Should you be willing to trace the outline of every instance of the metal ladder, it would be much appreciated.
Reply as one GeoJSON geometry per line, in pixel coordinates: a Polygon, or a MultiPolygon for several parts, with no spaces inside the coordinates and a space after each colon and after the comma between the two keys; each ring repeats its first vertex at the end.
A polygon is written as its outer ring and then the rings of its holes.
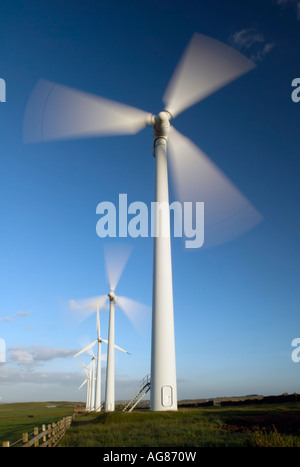
{"type": "Polygon", "coordinates": [[[148,392],[150,389],[150,375],[146,375],[141,381],[139,385],[141,388],[138,392],[130,401],[125,407],[122,412],[131,412],[142,399],[148,392]]]}

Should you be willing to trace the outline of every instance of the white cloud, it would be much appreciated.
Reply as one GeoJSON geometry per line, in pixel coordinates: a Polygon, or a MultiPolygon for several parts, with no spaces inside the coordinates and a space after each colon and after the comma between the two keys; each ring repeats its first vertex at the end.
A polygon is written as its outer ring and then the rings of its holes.
{"type": "Polygon", "coordinates": [[[10,351],[10,357],[12,361],[21,362],[31,362],[33,361],[33,357],[31,353],[30,355],[30,352],[23,350],[19,350],[15,349],[15,350],[10,351]]]}
{"type": "Polygon", "coordinates": [[[275,43],[267,42],[263,34],[259,32],[253,28],[243,29],[234,33],[229,36],[229,40],[230,44],[249,56],[249,58],[255,62],[261,62],[266,55],[273,49],[275,43]]]}
{"type": "Polygon", "coordinates": [[[10,347],[8,350],[10,356],[10,360],[14,362],[21,363],[29,363],[45,361],[49,361],[58,358],[67,358],[73,356],[76,350],[63,349],[41,346],[18,346],[14,347],[10,347]]]}
{"type": "Polygon", "coordinates": [[[264,42],[264,39],[262,35],[253,29],[244,29],[242,30],[234,33],[231,37],[232,42],[239,48],[250,48],[253,44],[258,43],[264,42]]]}
{"type": "Polygon", "coordinates": [[[21,383],[43,384],[46,382],[54,385],[59,384],[74,384],[77,389],[79,384],[83,379],[83,375],[77,371],[71,372],[47,371],[40,371],[30,370],[30,372],[27,368],[21,369],[22,370],[6,366],[1,369],[0,378],[1,388],[4,384],[11,385],[15,385],[21,383]]]}

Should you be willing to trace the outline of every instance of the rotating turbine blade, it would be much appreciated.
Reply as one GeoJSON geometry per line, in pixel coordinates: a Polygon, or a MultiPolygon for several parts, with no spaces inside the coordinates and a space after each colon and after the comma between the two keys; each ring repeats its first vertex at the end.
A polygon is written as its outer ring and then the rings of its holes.
{"type": "Polygon", "coordinates": [[[77,313],[79,320],[82,320],[86,318],[92,313],[98,309],[100,310],[105,304],[105,303],[108,298],[107,294],[102,296],[97,296],[79,300],[76,301],[73,299],[69,301],[69,305],[71,310],[75,310],[77,313]]]}
{"type": "Polygon", "coordinates": [[[75,362],[76,364],[86,369],[87,370],[88,370],[90,369],[86,366],[78,362],[75,362]]]}
{"type": "Polygon", "coordinates": [[[116,296],[116,303],[123,311],[134,326],[138,329],[145,321],[148,316],[150,316],[150,307],[147,306],[131,299],[123,296],[116,296]]]}
{"type": "Polygon", "coordinates": [[[97,340],[93,341],[93,342],[89,344],[73,356],[73,358],[74,358],[83,353],[86,351],[89,351],[97,342],[97,340]]]}
{"type": "Polygon", "coordinates": [[[245,197],[216,165],[192,142],[171,126],[169,141],[169,156],[170,168],[176,193],[180,202],[204,202],[204,245],[209,247],[224,243],[244,233],[249,230],[262,220],[261,216],[245,197]]]}
{"type": "Polygon", "coordinates": [[[127,351],[116,345],[114,347],[119,350],[125,353],[130,355],[131,354],[127,351]]]}
{"type": "Polygon", "coordinates": [[[225,44],[209,37],[195,33],[191,40],[176,69],[163,97],[163,101],[167,110],[171,113],[173,117],[211,94],[252,69],[256,66],[253,62],[236,50],[225,44]]]}
{"type": "Polygon", "coordinates": [[[100,338],[100,325],[99,310],[99,306],[97,309],[97,334],[99,340],[100,338]]]}
{"type": "Polygon", "coordinates": [[[79,391],[87,382],[87,378],[80,386],[78,389],[79,391]]]}
{"type": "Polygon", "coordinates": [[[79,138],[118,134],[135,134],[152,121],[152,114],[121,103],[116,102],[68,87],[44,80],[39,80],[30,97],[26,109],[24,119],[23,136],[26,143],[75,138],[79,138]]]}
{"type": "Polygon", "coordinates": [[[132,250],[132,247],[126,244],[107,244],[104,248],[104,253],[106,265],[106,269],[107,279],[110,289],[114,291],[119,281],[128,260],[132,250]]]}

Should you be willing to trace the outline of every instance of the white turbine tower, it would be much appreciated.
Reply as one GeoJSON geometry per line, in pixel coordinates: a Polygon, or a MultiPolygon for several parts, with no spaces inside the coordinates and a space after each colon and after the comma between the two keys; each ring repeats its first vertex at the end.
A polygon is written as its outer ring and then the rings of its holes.
{"type": "MultiPolygon", "coordinates": [[[[192,39],[177,68],[163,98],[165,109],[156,116],[138,109],[63,86],[45,81],[39,82],[29,101],[25,115],[24,130],[25,142],[36,142],[117,134],[134,134],[148,125],[154,126],[153,149],[156,162],[155,187],[155,202],[169,204],[167,162],[169,161],[180,201],[203,201],[205,206],[205,245],[212,245],[227,241],[247,231],[261,220],[259,213],[207,156],[187,138],[170,126],[170,120],[185,110],[249,71],[255,66],[251,61],[234,49],[218,41],[196,33],[192,39]],[[170,141],[167,161],[167,141],[170,141]]],[[[151,410],[177,410],[177,404],[173,306],[172,275],[169,212],[164,211],[158,227],[158,233],[154,240],[152,330],[151,375],[151,410]]]]}
{"type": "Polygon", "coordinates": [[[90,381],[90,410],[93,411],[95,410],[95,362],[96,358],[94,354],[92,354],[91,368],[90,381]]]}

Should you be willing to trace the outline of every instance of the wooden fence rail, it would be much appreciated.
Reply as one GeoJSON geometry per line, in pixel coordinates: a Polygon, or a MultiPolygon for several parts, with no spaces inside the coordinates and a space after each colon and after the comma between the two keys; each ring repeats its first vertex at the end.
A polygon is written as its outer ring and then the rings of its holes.
{"type": "Polygon", "coordinates": [[[62,438],[74,419],[74,414],[64,418],[56,423],[48,424],[46,430],[46,425],[42,425],[40,433],[38,427],[35,427],[33,433],[23,433],[22,437],[23,438],[11,444],[9,441],[5,441],[2,443],[2,447],[55,447],[59,442],[62,438]]]}

